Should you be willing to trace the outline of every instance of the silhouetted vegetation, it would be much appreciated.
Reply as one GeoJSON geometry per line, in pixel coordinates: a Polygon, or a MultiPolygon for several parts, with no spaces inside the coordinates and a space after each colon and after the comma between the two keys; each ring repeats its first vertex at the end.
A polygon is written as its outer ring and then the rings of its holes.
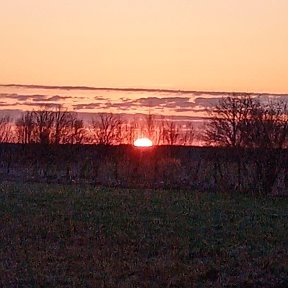
{"type": "Polygon", "coordinates": [[[11,120],[9,116],[4,116],[0,117],[0,143],[6,143],[13,142],[14,139],[13,138],[12,127],[11,120]]]}
{"type": "MultiPolygon", "coordinates": [[[[241,97],[231,97],[223,98],[212,112],[212,119],[207,126],[204,137],[208,143],[225,147],[230,147],[235,150],[235,160],[237,164],[238,183],[238,187],[241,191],[245,187],[244,183],[246,179],[243,175],[244,171],[255,172],[257,176],[255,187],[265,194],[271,193],[276,181],[283,177],[287,177],[287,161],[288,129],[288,114],[287,103],[282,102],[272,101],[265,103],[261,103],[259,99],[245,95],[241,97]]],[[[215,167],[221,175],[221,164],[218,159],[215,159],[215,167]]]]}
{"type": "Polygon", "coordinates": [[[106,145],[116,145],[121,143],[122,141],[123,136],[121,132],[123,124],[119,116],[116,116],[111,113],[99,113],[92,121],[92,140],[95,144],[106,145]]]}
{"type": "Polygon", "coordinates": [[[1,229],[0,246],[6,248],[0,250],[0,286],[7,287],[173,287],[286,287],[288,283],[287,256],[287,198],[262,197],[268,195],[288,195],[287,105],[279,102],[260,103],[257,99],[244,96],[222,99],[214,110],[202,137],[212,146],[206,147],[183,146],[195,140],[196,131],[191,123],[183,124],[163,117],[160,121],[150,114],[141,121],[127,122],[113,114],[97,114],[91,123],[85,123],[74,113],[67,111],[62,107],[43,107],[36,111],[26,112],[13,125],[8,117],[0,118],[0,221],[1,229]],[[137,148],[130,145],[138,136],[149,136],[158,145],[148,148],[137,148]]]}
{"type": "Polygon", "coordinates": [[[171,119],[157,118],[151,113],[138,122],[134,120],[129,122],[111,113],[98,113],[90,123],[85,123],[74,113],[68,111],[60,106],[42,107],[37,110],[24,113],[15,123],[14,130],[10,118],[3,116],[0,122],[0,142],[17,142],[25,145],[2,144],[0,158],[2,178],[12,177],[26,180],[43,181],[86,183],[130,187],[176,187],[200,189],[215,191],[235,191],[244,193],[267,194],[287,194],[287,164],[288,114],[287,103],[272,101],[264,102],[246,95],[226,97],[220,100],[218,105],[210,111],[210,119],[203,133],[203,139],[212,147],[208,148],[184,147],[178,145],[187,145],[198,139],[197,133],[191,123],[181,124],[171,119]],[[121,146],[122,143],[131,144],[138,137],[149,136],[155,143],[163,145],[147,149],[138,149],[131,146],[121,146]]]}
{"type": "Polygon", "coordinates": [[[15,122],[9,117],[4,115],[0,120],[0,143],[13,143],[30,144],[35,143],[47,145],[72,144],[119,145],[120,144],[132,144],[138,137],[147,137],[151,139],[155,145],[191,145],[195,139],[195,130],[191,122],[179,124],[171,119],[166,119],[162,116],[160,121],[152,114],[132,120],[123,119],[118,115],[111,113],[96,113],[91,122],[85,122],[78,117],[77,113],[69,111],[60,105],[42,106],[35,110],[24,112],[15,122]]]}
{"type": "Polygon", "coordinates": [[[54,107],[42,107],[38,110],[25,112],[20,118],[16,120],[16,138],[18,143],[26,144],[37,143],[46,145],[53,144],[83,144],[85,139],[85,133],[83,121],[78,119],[77,113],[69,112],[59,105],[54,107]]]}

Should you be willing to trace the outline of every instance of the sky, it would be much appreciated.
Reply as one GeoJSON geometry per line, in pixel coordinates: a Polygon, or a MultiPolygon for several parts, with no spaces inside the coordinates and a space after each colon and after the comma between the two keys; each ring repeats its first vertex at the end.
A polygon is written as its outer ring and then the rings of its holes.
{"type": "MultiPolygon", "coordinates": [[[[31,0],[1,0],[0,5],[0,35],[1,39],[0,52],[0,84],[28,84],[41,85],[105,87],[121,88],[166,89],[219,92],[236,91],[266,93],[288,93],[288,0],[132,0],[51,0],[47,1],[31,0]]],[[[0,101],[10,103],[3,95],[8,93],[6,88],[0,87],[0,101]]],[[[162,97],[166,96],[142,94],[134,97],[162,97]]],[[[86,102],[94,101],[94,93],[86,102]]],[[[111,93],[113,100],[117,93],[111,93]]],[[[17,91],[21,95],[26,91],[17,91]]]]}

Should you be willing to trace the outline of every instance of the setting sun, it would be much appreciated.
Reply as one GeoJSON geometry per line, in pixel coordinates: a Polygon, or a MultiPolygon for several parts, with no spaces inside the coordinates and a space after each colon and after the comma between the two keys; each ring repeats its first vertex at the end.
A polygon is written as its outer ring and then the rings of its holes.
{"type": "Polygon", "coordinates": [[[140,138],[134,141],[134,146],[139,147],[149,147],[153,146],[153,144],[151,140],[147,138],[140,138]]]}

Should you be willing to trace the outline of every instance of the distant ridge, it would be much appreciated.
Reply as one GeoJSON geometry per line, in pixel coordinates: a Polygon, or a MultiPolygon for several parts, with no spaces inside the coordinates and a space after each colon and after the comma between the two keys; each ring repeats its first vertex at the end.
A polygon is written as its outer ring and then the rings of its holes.
{"type": "Polygon", "coordinates": [[[100,87],[78,86],[66,86],[44,85],[14,84],[0,84],[0,87],[13,87],[37,89],[46,89],[53,90],[51,89],[70,90],[80,90],[109,91],[144,92],[152,92],[165,93],[186,94],[203,95],[205,94],[217,96],[229,96],[233,95],[238,96],[242,95],[263,96],[288,96],[288,93],[274,93],[240,92],[207,91],[187,90],[164,89],[148,88],[126,88],[104,87],[100,87]]]}

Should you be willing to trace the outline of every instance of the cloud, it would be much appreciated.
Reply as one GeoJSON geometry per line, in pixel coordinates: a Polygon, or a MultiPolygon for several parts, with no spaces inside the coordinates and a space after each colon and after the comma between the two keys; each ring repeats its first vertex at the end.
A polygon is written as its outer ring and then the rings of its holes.
{"type": "Polygon", "coordinates": [[[1,98],[12,99],[22,102],[29,101],[37,102],[48,101],[46,102],[55,101],[61,101],[73,98],[70,96],[61,96],[57,95],[53,96],[36,94],[29,95],[25,95],[13,93],[14,94],[4,93],[0,93],[0,96],[1,98]]]}
{"type": "Polygon", "coordinates": [[[211,91],[210,92],[200,91],[186,91],[178,90],[156,89],[128,88],[101,88],[77,86],[52,86],[30,85],[15,85],[0,85],[0,87],[6,87],[15,88],[17,93],[23,88],[27,91],[31,92],[31,95],[13,93],[9,94],[5,93],[0,93],[0,99],[7,99],[7,104],[4,100],[0,102],[0,107],[19,105],[20,107],[29,106],[36,109],[39,105],[44,106],[53,106],[65,103],[72,105],[72,108],[79,111],[84,110],[90,110],[91,112],[98,109],[102,111],[112,109],[116,112],[123,113],[130,113],[147,110],[151,108],[151,113],[160,114],[166,112],[170,114],[176,113],[180,113],[192,116],[196,112],[206,112],[214,107],[222,97],[233,96],[250,95],[253,97],[258,97],[263,101],[270,101],[272,98],[277,100],[288,101],[288,94],[251,93],[239,93],[211,91]],[[55,89],[60,95],[53,95],[55,89]],[[91,103],[85,103],[90,97],[91,103]],[[75,92],[79,93],[79,96],[75,96],[75,92]],[[93,92],[85,92],[85,90],[90,90],[93,92]],[[45,92],[42,91],[48,89],[50,90],[45,92]],[[119,97],[117,101],[115,97],[119,97]],[[48,95],[43,95],[47,92],[48,95]],[[65,102],[68,99],[72,100],[65,102]],[[61,96],[62,93],[66,95],[61,96]]]}
{"type": "Polygon", "coordinates": [[[166,108],[170,108],[172,109],[178,107],[189,106],[192,104],[189,97],[166,97],[162,98],[156,97],[147,97],[145,98],[139,98],[134,100],[126,98],[120,102],[108,103],[104,104],[106,108],[112,107],[117,109],[126,110],[130,109],[143,107],[148,108],[159,109],[166,108]]]}
{"type": "Polygon", "coordinates": [[[50,97],[44,100],[47,101],[60,101],[68,99],[70,99],[73,97],[69,96],[62,96],[57,95],[50,97]]]}
{"type": "Polygon", "coordinates": [[[97,101],[109,101],[110,99],[106,97],[100,96],[96,96],[93,98],[97,101]]]}
{"type": "Polygon", "coordinates": [[[0,105],[1,107],[10,106],[6,104],[8,103],[1,101],[0,102],[0,105]]]}
{"type": "Polygon", "coordinates": [[[195,109],[187,108],[177,108],[173,111],[178,112],[191,112],[195,109]]]}
{"type": "Polygon", "coordinates": [[[199,97],[194,100],[194,105],[192,106],[196,107],[198,106],[207,108],[211,108],[216,106],[219,102],[219,100],[222,98],[217,97],[219,98],[213,97],[215,98],[209,98],[199,97]]]}
{"type": "Polygon", "coordinates": [[[73,105],[73,108],[76,110],[91,109],[91,110],[101,107],[101,103],[89,103],[87,104],[77,104],[73,105]]]}
{"type": "Polygon", "coordinates": [[[53,108],[59,106],[59,103],[53,102],[54,103],[40,102],[35,103],[31,102],[26,102],[24,103],[16,103],[16,105],[29,106],[37,108],[42,107],[46,107],[53,108]]]}
{"type": "Polygon", "coordinates": [[[136,110],[140,108],[150,108],[154,110],[158,110],[167,109],[177,112],[191,112],[206,111],[217,104],[220,98],[215,97],[211,98],[197,97],[193,101],[191,97],[164,97],[162,98],[153,96],[153,97],[140,98],[136,99],[122,98],[122,101],[108,102],[99,101],[97,102],[87,104],[85,103],[81,103],[73,105],[74,109],[78,110],[87,109],[91,109],[91,110],[99,108],[106,109],[114,108],[118,110],[127,111],[132,110],[136,110]]]}
{"type": "Polygon", "coordinates": [[[123,110],[136,109],[146,107],[144,108],[161,109],[168,109],[173,110],[176,112],[191,112],[201,110],[206,110],[210,108],[215,106],[218,102],[220,98],[209,98],[199,97],[193,100],[189,97],[166,97],[162,98],[158,97],[149,97],[145,98],[141,98],[133,100],[129,99],[125,99],[125,101],[110,103],[106,103],[102,106],[106,108],[111,108],[111,107],[123,110]]]}
{"type": "Polygon", "coordinates": [[[167,93],[172,94],[170,93],[181,94],[192,94],[195,96],[211,95],[212,96],[233,96],[247,95],[256,96],[263,95],[280,96],[284,95],[288,96],[288,94],[265,93],[247,92],[220,91],[209,91],[187,90],[164,89],[160,89],[132,88],[122,88],[100,87],[78,86],[58,86],[36,85],[30,85],[8,84],[0,84],[0,87],[23,88],[37,89],[50,90],[56,90],[54,89],[63,90],[79,90],[106,91],[141,92],[167,93]]]}
{"type": "Polygon", "coordinates": [[[181,107],[184,105],[189,105],[189,102],[190,98],[188,97],[165,97],[161,98],[157,97],[149,97],[145,98],[140,98],[136,100],[132,101],[132,104],[137,105],[149,107],[157,107],[159,106],[173,108],[180,106],[181,107]]]}
{"type": "Polygon", "coordinates": [[[32,97],[29,95],[20,95],[16,94],[0,93],[0,96],[3,100],[3,98],[8,99],[13,99],[19,101],[26,101],[30,99],[32,97]]]}
{"type": "Polygon", "coordinates": [[[47,95],[30,95],[30,97],[29,97],[31,101],[36,102],[48,101],[47,100],[47,95]]]}
{"type": "Polygon", "coordinates": [[[266,93],[245,92],[215,91],[208,91],[188,90],[184,90],[162,89],[157,89],[135,88],[121,88],[99,87],[75,86],[58,86],[36,85],[30,85],[8,84],[0,84],[0,87],[23,88],[50,90],[78,90],[101,91],[111,91],[134,92],[148,92],[159,93],[178,94],[190,94],[194,96],[206,96],[206,95],[223,97],[234,96],[248,95],[255,96],[273,96],[271,97],[280,96],[288,96],[288,94],[266,93]]]}

